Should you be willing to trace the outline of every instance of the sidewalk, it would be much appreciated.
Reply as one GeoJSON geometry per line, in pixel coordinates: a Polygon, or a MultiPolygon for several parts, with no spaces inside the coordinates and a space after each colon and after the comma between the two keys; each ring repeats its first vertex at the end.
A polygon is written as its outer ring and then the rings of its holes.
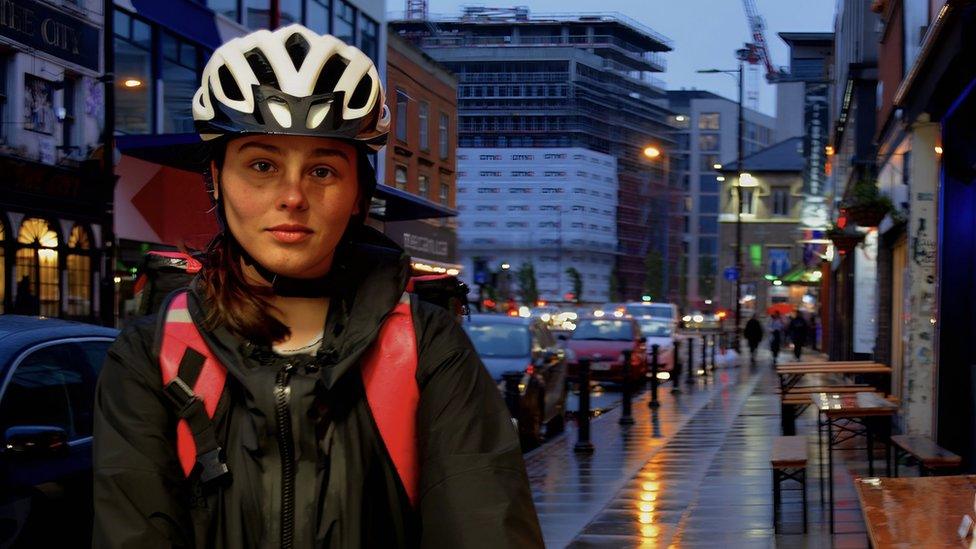
{"type": "Polygon", "coordinates": [[[635,426],[619,427],[619,406],[592,422],[592,438],[596,451],[592,456],[577,456],[571,449],[577,438],[574,430],[525,457],[547,547],[665,547],[673,545],[696,547],[867,547],[867,543],[849,468],[860,474],[867,468],[862,453],[845,450],[835,454],[836,535],[827,534],[826,506],[820,506],[815,412],[810,410],[797,421],[797,433],[808,435],[810,460],[807,467],[809,533],[803,536],[799,492],[785,491],[780,534],[774,536],[772,525],[772,486],[769,457],[773,437],[779,435],[779,401],[776,376],[765,355],[756,367],[718,369],[708,380],[689,387],[682,383],[683,395],[671,396],[669,384],[660,391],[661,408],[654,414],[647,407],[649,396],[646,392],[634,401],[635,426]]]}

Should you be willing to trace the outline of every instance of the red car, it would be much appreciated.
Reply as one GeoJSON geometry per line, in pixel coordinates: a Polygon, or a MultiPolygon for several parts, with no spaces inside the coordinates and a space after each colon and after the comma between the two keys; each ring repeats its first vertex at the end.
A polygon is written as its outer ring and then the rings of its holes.
{"type": "Polygon", "coordinates": [[[626,317],[590,318],[579,321],[575,330],[566,342],[566,348],[570,351],[569,376],[575,378],[578,374],[578,360],[585,358],[591,360],[590,371],[591,380],[623,383],[623,351],[631,350],[630,381],[642,380],[647,372],[646,338],[642,336],[639,325],[634,318],[626,317]]]}

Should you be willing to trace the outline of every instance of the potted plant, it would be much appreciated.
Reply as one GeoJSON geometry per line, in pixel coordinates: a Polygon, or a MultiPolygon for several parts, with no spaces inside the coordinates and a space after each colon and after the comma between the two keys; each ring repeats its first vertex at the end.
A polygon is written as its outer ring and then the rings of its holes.
{"type": "Polygon", "coordinates": [[[864,227],[877,227],[887,214],[892,211],[892,202],[888,197],[879,193],[877,186],[873,180],[860,180],[853,184],[840,207],[846,215],[848,219],[864,227]]]}
{"type": "Polygon", "coordinates": [[[831,240],[841,255],[845,254],[853,250],[863,239],[863,235],[855,230],[851,224],[847,224],[846,228],[842,228],[833,223],[826,231],[826,237],[831,240]]]}

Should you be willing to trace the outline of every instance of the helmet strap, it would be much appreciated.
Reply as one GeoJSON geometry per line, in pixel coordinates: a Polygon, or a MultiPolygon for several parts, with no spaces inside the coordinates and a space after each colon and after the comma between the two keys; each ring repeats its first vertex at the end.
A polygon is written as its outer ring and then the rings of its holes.
{"type": "Polygon", "coordinates": [[[237,249],[245,264],[251,267],[263,280],[269,284],[274,294],[280,297],[320,298],[329,296],[334,284],[329,274],[310,279],[302,279],[285,276],[274,272],[262,265],[247,252],[228,231],[233,244],[237,249]]]}

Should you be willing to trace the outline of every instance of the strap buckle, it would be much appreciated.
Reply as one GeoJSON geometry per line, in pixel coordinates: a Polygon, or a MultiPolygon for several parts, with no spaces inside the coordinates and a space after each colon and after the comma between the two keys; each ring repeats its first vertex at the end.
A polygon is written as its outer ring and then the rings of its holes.
{"type": "Polygon", "coordinates": [[[200,467],[200,480],[204,483],[209,483],[214,480],[218,479],[229,473],[229,469],[224,461],[222,448],[218,446],[212,450],[197,455],[197,462],[200,467]]]}

